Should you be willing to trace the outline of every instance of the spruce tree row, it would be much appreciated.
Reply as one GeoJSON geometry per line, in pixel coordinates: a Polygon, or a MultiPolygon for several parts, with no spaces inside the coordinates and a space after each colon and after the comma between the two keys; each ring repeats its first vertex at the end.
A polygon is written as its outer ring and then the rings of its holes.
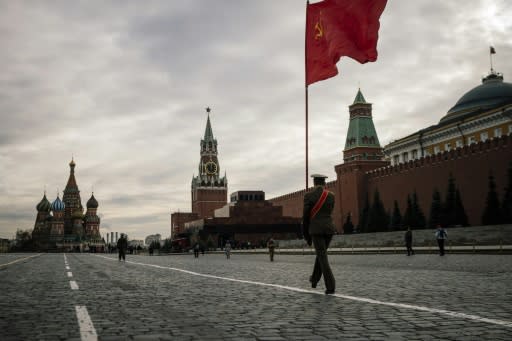
{"type": "MultiPolygon", "coordinates": [[[[456,185],[454,177],[450,173],[444,203],[438,188],[433,191],[428,222],[420,207],[416,191],[407,196],[407,207],[402,217],[397,200],[394,201],[392,213],[386,211],[377,189],[374,193],[371,206],[367,193],[364,207],[361,212],[357,232],[363,233],[405,230],[408,226],[415,229],[434,228],[438,225],[446,226],[469,226],[467,215],[464,208],[459,190],[456,185]]],[[[494,178],[491,172],[488,180],[489,188],[482,219],[482,225],[503,224],[512,223],[512,161],[508,169],[508,185],[505,189],[503,200],[500,205],[494,178]]],[[[349,214],[343,226],[345,233],[349,234],[354,232],[354,227],[349,214]]]]}
{"type": "Polygon", "coordinates": [[[508,169],[507,175],[508,185],[505,189],[503,198],[501,204],[500,203],[496,189],[496,185],[494,177],[492,173],[489,175],[488,182],[489,190],[486,199],[486,203],[482,217],[482,224],[485,225],[508,224],[512,223],[512,162],[511,162],[508,169]]]}

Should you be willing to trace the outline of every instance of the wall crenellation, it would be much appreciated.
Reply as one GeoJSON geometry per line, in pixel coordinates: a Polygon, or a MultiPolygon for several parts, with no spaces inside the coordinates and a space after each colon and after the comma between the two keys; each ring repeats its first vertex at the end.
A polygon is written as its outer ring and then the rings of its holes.
{"type": "Polygon", "coordinates": [[[367,172],[366,173],[369,178],[377,178],[402,173],[420,167],[432,166],[433,165],[461,158],[468,157],[476,153],[484,153],[494,149],[506,148],[510,142],[511,137],[509,135],[505,135],[499,138],[495,138],[454,149],[433,155],[419,158],[419,159],[412,160],[406,163],[401,163],[397,165],[383,167],[367,172]]]}

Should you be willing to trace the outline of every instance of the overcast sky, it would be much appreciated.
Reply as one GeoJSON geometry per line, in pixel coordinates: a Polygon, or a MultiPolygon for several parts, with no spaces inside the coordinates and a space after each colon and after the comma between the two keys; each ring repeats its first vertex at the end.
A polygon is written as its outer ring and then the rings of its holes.
{"type": "MultiPolygon", "coordinates": [[[[73,155],[76,163],[76,177],[84,207],[93,190],[98,202],[102,234],[111,231],[125,232],[134,240],[158,232],[164,237],[170,236],[170,212],[191,212],[190,180],[197,172],[206,121],[205,107],[210,106],[213,132],[218,144],[220,171],[227,174],[230,193],[239,190],[264,190],[268,199],[301,189],[305,186],[304,87],[304,52],[305,0],[157,1],[0,1],[0,237],[12,238],[18,228],[32,230],[37,212],[35,207],[46,189],[51,202],[65,186],[69,175],[69,163],[73,155]]],[[[377,61],[363,65],[344,57],[338,64],[339,76],[309,86],[310,149],[310,173],[323,173],[335,180],[334,166],[340,164],[349,120],[348,108],[360,87],[367,101],[373,103],[373,119],[382,145],[438,122],[463,94],[479,84],[489,69],[489,45],[495,46],[494,66],[509,82],[512,76],[512,1],[389,0],[381,18],[377,61]]]]}

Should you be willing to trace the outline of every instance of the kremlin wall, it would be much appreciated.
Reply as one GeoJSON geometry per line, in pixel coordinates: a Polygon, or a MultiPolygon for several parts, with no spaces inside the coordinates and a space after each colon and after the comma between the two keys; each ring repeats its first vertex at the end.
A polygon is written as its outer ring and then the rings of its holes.
{"type": "MultiPolygon", "coordinates": [[[[332,215],[338,232],[342,234],[342,225],[350,211],[344,207],[355,207],[353,203],[340,201],[339,197],[348,199],[360,197],[360,207],[364,206],[364,199],[365,193],[373,193],[377,189],[386,209],[391,210],[396,199],[401,212],[405,212],[407,196],[416,191],[422,211],[427,215],[430,209],[431,201],[434,187],[440,191],[443,199],[448,183],[448,178],[451,173],[461,193],[463,202],[470,225],[480,225],[488,189],[488,176],[490,171],[494,175],[497,186],[498,197],[502,199],[504,188],[507,184],[507,170],[512,159],[512,139],[509,135],[449,151],[411,161],[393,166],[378,167],[372,170],[363,171],[356,165],[348,167],[339,164],[335,167],[338,178],[345,182],[343,186],[339,186],[338,181],[329,182],[326,187],[336,195],[337,203],[337,209],[332,215]]],[[[283,207],[283,214],[289,216],[302,216],[303,199],[306,191],[302,190],[271,199],[272,203],[283,207]]],[[[358,225],[359,209],[353,211],[352,218],[354,225],[358,225]]]]}
{"type": "MultiPolygon", "coordinates": [[[[359,89],[353,104],[349,106],[350,121],[344,153],[344,163],[334,166],[338,179],[327,184],[327,188],[336,195],[336,207],[333,218],[338,233],[343,233],[342,227],[349,214],[354,225],[358,226],[360,214],[368,197],[371,203],[374,192],[378,191],[386,211],[391,212],[396,199],[401,213],[405,213],[408,196],[416,192],[419,206],[428,219],[433,193],[437,189],[444,201],[450,175],[454,178],[455,184],[459,191],[470,225],[480,225],[489,186],[489,175],[494,177],[499,200],[503,198],[506,186],[510,186],[507,173],[512,161],[512,84],[504,82],[502,75],[491,70],[488,76],[483,77],[482,84],[465,93],[438,123],[389,144],[382,149],[379,143],[376,130],[373,124],[371,107],[359,89]]],[[[272,203],[283,207],[283,215],[302,217],[304,190],[294,192],[270,199],[272,203]]]]}

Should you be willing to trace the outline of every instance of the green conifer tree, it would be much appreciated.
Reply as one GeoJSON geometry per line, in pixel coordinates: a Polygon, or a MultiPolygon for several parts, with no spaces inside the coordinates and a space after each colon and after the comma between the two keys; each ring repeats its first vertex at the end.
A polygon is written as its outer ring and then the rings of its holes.
{"type": "Polygon", "coordinates": [[[368,193],[366,193],[365,201],[365,205],[360,213],[358,229],[358,232],[363,233],[367,232],[368,226],[368,221],[370,210],[370,206],[369,202],[368,193]]]}
{"type": "Polygon", "coordinates": [[[351,219],[351,214],[349,213],[343,226],[343,230],[344,234],[352,234],[354,231],[354,226],[351,219]]]}
{"type": "Polygon", "coordinates": [[[489,225],[500,224],[502,221],[501,216],[501,212],[498,195],[496,191],[496,186],[494,177],[491,173],[488,179],[489,189],[486,200],[486,203],[482,217],[482,225],[489,225]]]}
{"type": "Polygon", "coordinates": [[[438,224],[442,224],[443,205],[441,200],[441,196],[440,192],[436,189],[435,188],[432,197],[432,201],[430,209],[430,213],[429,222],[428,226],[431,228],[435,228],[438,224]]]}
{"type": "Polygon", "coordinates": [[[413,220],[414,224],[411,224],[411,227],[421,228],[425,228],[426,226],[426,221],[425,216],[419,204],[417,194],[415,190],[413,193],[412,202],[413,220]]]}
{"type": "Polygon", "coordinates": [[[394,205],[393,212],[391,216],[390,229],[390,231],[397,230],[395,231],[401,230],[402,226],[402,218],[398,204],[397,200],[394,200],[394,205]]]}
{"type": "Polygon", "coordinates": [[[414,224],[413,218],[414,220],[413,213],[413,209],[412,200],[410,194],[407,197],[407,204],[405,212],[403,217],[402,222],[403,227],[412,226],[413,222],[414,224]]]}
{"type": "Polygon", "coordinates": [[[469,226],[468,218],[464,208],[458,187],[456,190],[455,203],[456,221],[456,225],[467,226],[469,226]]]}
{"type": "Polygon", "coordinates": [[[368,232],[379,232],[387,230],[389,222],[389,218],[386,212],[378,190],[376,188],[374,195],[373,202],[369,213],[368,224],[368,232]]]}
{"type": "Polygon", "coordinates": [[[508,179],[508,184],[504,191],[504,194],[502,202],[502,222],[507,224],[511,224],[512,222],[512,161],[509,165],[508,172],[507,171],[508,179]]]}
{"type": "Polygon", "coordinates": [[[442,218],[443,226],[454,226],[457,224],[456,211],[456,191],[455,180],[450,172],[448,182],[448,186],[444,203],[443,207],[443,211],[442,218]]]}

